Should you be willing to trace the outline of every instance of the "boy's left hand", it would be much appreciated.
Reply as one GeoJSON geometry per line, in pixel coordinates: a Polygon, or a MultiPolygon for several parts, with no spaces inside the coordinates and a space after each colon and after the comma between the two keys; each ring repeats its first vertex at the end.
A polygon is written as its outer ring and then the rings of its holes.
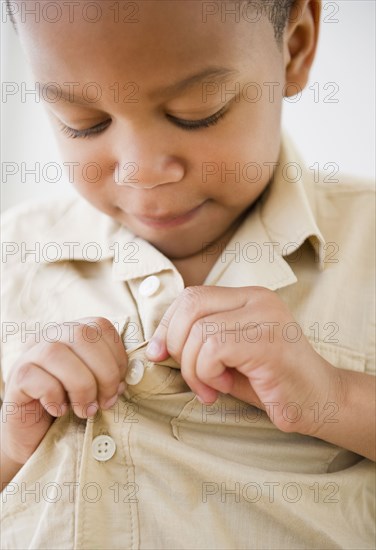
{"type": "Polygon", "coordinates": [[[200,400],[206,403],[213,403],[221,391],[265,410],[274,424],[285,432],[291,431],[313,435],[313,406],[319,404],[320,409],[331,400],[329,391],[333,390],[336,369],[325,360],[313,349],[285,304],[275,292],[263,287],[252,286],[239,288],[208,286],[187,287],[169,307],[155,332],[146,352],[150,360],[162,361],[170,355],[180,364],[183,378],[200,400]],[[158,345],[153,350],[152,342],[158,345]]]}

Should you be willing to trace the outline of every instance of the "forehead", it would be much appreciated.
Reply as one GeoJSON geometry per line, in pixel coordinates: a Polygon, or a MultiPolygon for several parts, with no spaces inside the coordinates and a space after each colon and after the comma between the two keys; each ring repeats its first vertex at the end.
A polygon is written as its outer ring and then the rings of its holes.
{"type": "MultiPolygon", "coordinates": [[[[36,75],[39,80],[64,82],[79,81],[112,82],[115,74],[118,80],[142,82],[151,87],[159,87],[168,82],[176,81],[177,75],[187,75],[208,66],[225,66],[237,69],[243,64],[251,64],[261,53],[260,36],[265,34],[265,20],[252,22],[242,17],[223,17],[221,13],[221,2],[202,2],[198,0],[144,0],[135,2],[123,1],[111,2],[107,0],[99,2],[61,2],[59,9],[52,10],[50,1],[43,0],[33,3],[39,6],[39,20],[26,15],[23,22],[17,17],[19,33],[36,75]]],[[[272,32],[269,28],[267,34],[272,39],[272,32]]]]}

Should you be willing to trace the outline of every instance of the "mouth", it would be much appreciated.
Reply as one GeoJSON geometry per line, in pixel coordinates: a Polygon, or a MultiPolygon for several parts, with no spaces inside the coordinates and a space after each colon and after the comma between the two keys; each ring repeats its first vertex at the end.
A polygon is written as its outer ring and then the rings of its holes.
{"type": "Polygon", "coordinates": [[[174,227],[186,223],[194,218],[202,208],[206,201],[198,206],[182,214],[172,214],[164,216],[149,217],[149,216],[134,215],[134,217],[142,223],[150,227],[157,228],[165,228],[174,227]]]}

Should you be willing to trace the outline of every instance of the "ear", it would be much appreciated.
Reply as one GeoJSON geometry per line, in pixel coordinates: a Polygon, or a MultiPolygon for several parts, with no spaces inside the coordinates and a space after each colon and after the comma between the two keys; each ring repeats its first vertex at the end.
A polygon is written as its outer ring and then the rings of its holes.
{"type": "Polygon", "coordinates": [[[284,55],[286,85],[285,83],[286,97],[297,94],[297,88],[303,90],[307,84],[311,67],[315,56],[319,33],[321,10],[321,0],[297,0],[293,3],[284,35],[283,53],[284,55]]]}

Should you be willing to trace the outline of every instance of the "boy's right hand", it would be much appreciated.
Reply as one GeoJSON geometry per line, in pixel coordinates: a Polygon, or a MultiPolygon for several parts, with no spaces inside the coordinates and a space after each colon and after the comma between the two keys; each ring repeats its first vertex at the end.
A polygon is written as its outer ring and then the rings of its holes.
{"type": "Polygon", "coordinates": [[[56,417],[61,416],[67,411],[70,404],[77,417],[86,418],[94,415],[99,407],[106,409],[111,407],[125,388],[124,380],[127,366],[127,355],[120,337],[113,324],[105,318],[91,317],[59,325],[62,333],[57,342],[45,342],[41,336],[39,342],[28,340],[24,352],[13,366],[6,384],[1,422],[1,443],[3,452],[12,460],[23,465],[36,449],[56,417]]]}

